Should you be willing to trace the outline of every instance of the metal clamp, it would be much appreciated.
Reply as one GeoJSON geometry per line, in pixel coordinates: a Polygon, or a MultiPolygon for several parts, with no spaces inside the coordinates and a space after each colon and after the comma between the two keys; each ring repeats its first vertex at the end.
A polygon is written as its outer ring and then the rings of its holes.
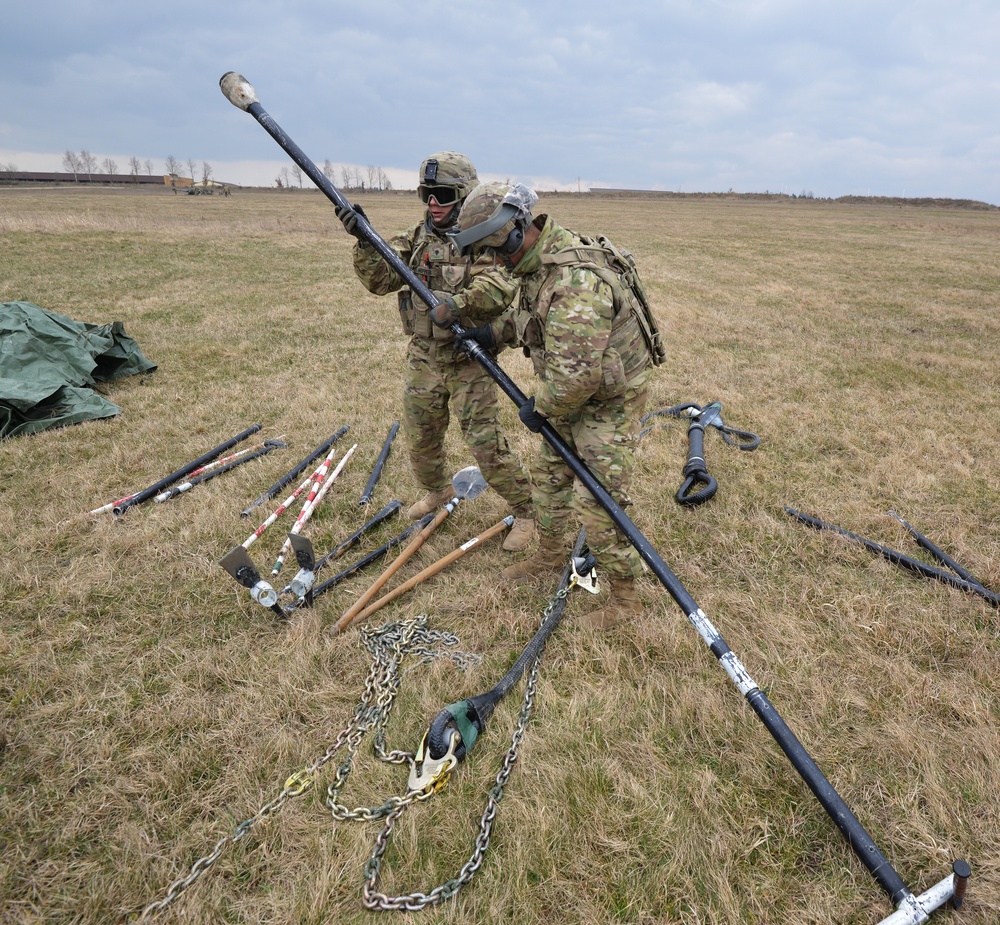
{"type": "Polygon", "coordinates": [[[439,758],[434,758],[427,748],[428,733],[425,732],[412,762],[408,782],[408,791],[413,792],[422,792],[430,788],[437,790],[445,786],[450,773],[458,763],[456,752],[461,742],[461,734],[456,730],[452,730],[447,751],[439,758]]]}

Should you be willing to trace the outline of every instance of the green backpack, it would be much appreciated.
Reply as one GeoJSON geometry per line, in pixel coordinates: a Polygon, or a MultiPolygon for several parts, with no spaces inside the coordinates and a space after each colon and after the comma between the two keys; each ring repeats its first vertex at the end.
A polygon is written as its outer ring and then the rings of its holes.
{"type": "Polygon", "coordinates": [[[654,366],[659,366],[666,360],[666,353],[658,326],[631,252],[616,246],[604,235],[598,235],[596,239],[577,234],[583,246],[570,247],[543,258],[544,262],[556,265],[581,264],[594,272],[611,287],[614,293],[616,314],[620,314],[626,306],[632,308],[654,366]],[[633,298],[623,298],[623,293],[630,293],[633,298]]]}

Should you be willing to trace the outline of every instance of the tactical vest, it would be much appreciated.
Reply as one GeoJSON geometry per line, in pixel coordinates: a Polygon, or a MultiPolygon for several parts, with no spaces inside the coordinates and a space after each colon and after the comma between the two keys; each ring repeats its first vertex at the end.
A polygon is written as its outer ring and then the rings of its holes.
{"type": "MultiPolygon", "coordinates": [[[[453,294],[467,287],[471,279],[470,261],[458,255],[449,241],[443,240],[429,228],[425,221],[416,234],[410,261],[410,267],[418,278],[431,290],[453,294]]],[[[410,288],[404,287],[397,294],[404,334],[449,341],[454,338],[450,330],[433,324],[430,317],[430,308],[420,299],[415,299],[410,288]]]]}
{"type": "MultiPolygon", "coordinates": [[[[594,397],[604,401],[623,394],[630,380],[650,365],[657,366],[662,364],[666,356],[658,326],[630,252],[616,247],[606,236],[600,235],[595,239],[573,233],[580,243],[540,256],[542,266],[551,268],[536,293],[543,291],[552,271],[565,266],[579,267],[593,272],[612,289],[614,315],[610,339],[602,359],[603,384],[594,397]]],[[[539,374],[543,363],[538,351],[530,348],[543,346],[548,302],[536,308],[522,285],[521,296],[521,309],[518,335],[539,374]]]]}

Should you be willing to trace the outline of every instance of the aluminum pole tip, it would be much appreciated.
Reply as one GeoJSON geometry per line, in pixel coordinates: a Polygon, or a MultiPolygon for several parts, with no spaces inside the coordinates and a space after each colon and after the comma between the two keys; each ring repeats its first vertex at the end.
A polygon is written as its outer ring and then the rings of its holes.
{"type": "Polygon", "coordinates": [[[220,86],[223,93],[234,106],[245,111],[249,111],[250,106],[255,103],[259,103],[255,90],[246,78],[233,70],[224,74],[220,80],[220,86]]]}

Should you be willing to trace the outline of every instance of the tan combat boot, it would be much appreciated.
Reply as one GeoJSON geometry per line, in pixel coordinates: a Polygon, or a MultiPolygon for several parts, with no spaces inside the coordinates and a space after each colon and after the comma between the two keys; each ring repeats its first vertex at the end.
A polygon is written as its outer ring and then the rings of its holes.
{"type": "Polygon", "coordinates": [[[439,491],[427,493],[424,497],[409,508],[407,514],[409,519],[415,521],[434,511],[454,498],[454,491],[452,486],[439,491]]]}
{"type": "Polygon", "coordinates": [[[610,594],[603,608],[592,612],[582,617],[583,624],[601,631],[611,630],[624,621],[640,616],[644,609],[637,591],[634,578],[612,578],[610,594]]]}
{"type": "Polygon", "coordinates": [[[514,552],[522,550],[531,544],[538,536],[534,519],[523,517],[516,517],[502,545],[503,550],[514,552]]]}
{"type": "Polygon", "coordinates": [[[517,582],[521,582],[536,577],[548,576],[554,571],[562,568],[567,564],[570,551],[562,536],[555,536],[541,533],[539,545],[536,551],[526,559],[503,569],[501,574],[505,579],[517,582]]]}

